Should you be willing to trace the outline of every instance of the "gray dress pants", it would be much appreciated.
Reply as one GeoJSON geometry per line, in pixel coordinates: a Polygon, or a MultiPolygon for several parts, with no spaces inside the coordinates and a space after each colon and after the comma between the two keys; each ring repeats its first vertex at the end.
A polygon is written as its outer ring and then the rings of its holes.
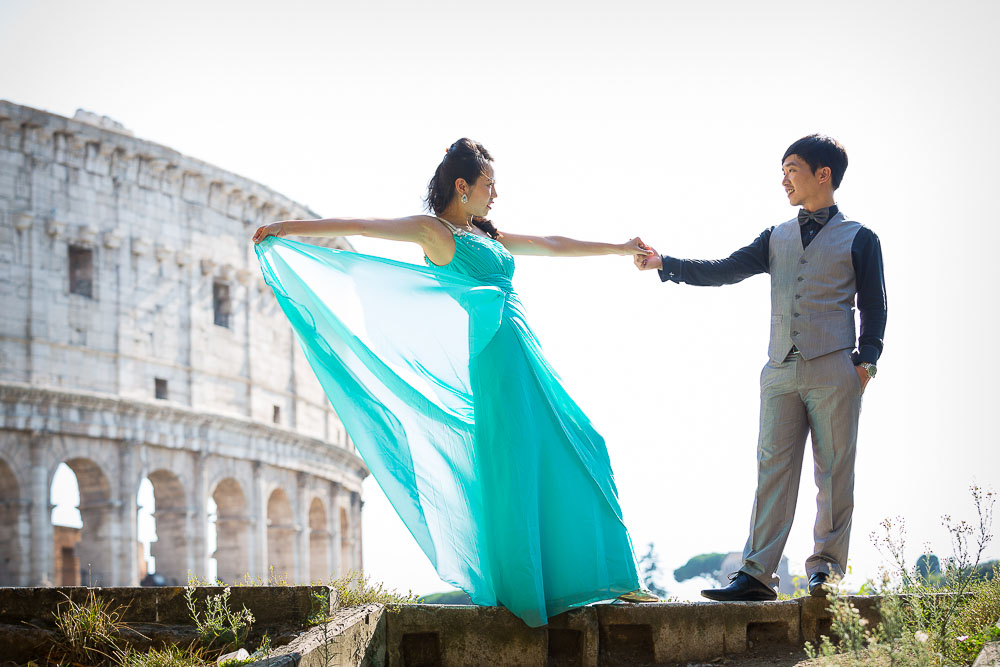
{"type": "Polygon", "coordinates": [[[807,434],[811,434],[817,495],[817,509],[814,528],[814,552],[806,561],[807,575],[819,572],[842,576],[846,569],[853,508],[854,472],[858,423],[861,406],[861,383],[848,350],[841,350],[806,361],[798,353],[781,362],[768,361],[761,374],[761,403],[758,451],[758,481],[751,518],[749,536],[743,555],[743,571],[769,586],[777,585],[779,579],[775,575],[793,520],[807,434]]]}

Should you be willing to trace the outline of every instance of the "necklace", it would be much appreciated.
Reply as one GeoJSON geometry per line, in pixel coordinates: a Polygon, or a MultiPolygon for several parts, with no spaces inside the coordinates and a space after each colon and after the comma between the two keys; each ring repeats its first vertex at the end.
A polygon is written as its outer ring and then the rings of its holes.
{"type": "Polygon", "coordinates": [[[470,222],[466,221],[463,225],[459,226],[452,223],[439,216],[436,217],[440,220],[458,231],[466,233],[475,234],[475,230],[473,226],[470,222]]]}

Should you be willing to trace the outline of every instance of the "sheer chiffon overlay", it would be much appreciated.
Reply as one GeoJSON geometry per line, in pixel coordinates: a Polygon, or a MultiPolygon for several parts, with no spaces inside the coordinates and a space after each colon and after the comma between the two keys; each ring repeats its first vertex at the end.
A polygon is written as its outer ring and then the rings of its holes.
{"type": "Polygon", "coordinates": [[[605,442],[562,386],[525,319],[520,301],[511,287],[514,259],[498,241],[455,230],[456,255],[448,265],[424,267],[272,237],[255,246],[263,273],[295,331],[300,346],[365,463],[443,581],[465,590],[477,605],[504,605],[532,627],[546,624],[550,615],[640,588],[632,544],[624,524],[605,442]]]}

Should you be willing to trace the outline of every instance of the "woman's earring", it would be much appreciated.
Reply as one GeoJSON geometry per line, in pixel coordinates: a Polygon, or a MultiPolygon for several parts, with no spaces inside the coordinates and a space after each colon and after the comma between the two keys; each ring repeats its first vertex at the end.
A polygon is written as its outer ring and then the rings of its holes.
{"type": "Polygon", "coordinates": [[[462,203],[464,204],[468,202],[468,198],[467,195],[463,194],[461,198],[462,203]]]}

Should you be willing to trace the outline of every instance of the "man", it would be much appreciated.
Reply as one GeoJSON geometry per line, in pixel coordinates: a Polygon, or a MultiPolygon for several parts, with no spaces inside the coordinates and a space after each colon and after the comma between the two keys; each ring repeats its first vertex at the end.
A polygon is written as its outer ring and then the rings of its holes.
{"type": "Polygon", "coordinates": [[[813,553],[806,561],[810,595],[824,596],[828,578],[843,575],[846,568],[853,507],[854,470],[858,421],[863,390],[876,373],[876,364],[882,351],[887,312],[880,241],[872,231],[842,214],[833,200],[848,164],[845,148],[829,136],[811,135],[792,143],[782,158],[783,186],[791,205],[801,207],[797,218],[763,231],[753,243],[718,261],[684,260],[656,253],[634,258],[639,270],[658,269],[661,281],[714,286],[735,283],[762,272],[771,274],[771,322],[769,359],[761,374],[761,411],[758,450],[758,480],[742,567],[725,588],[702,591],[702,595],[714,601],[775,600],[776,571],[792,524],[806,438],[811,431],[816,483],[818,488],[813,553]],[[860,313],[860,338],[855,338],[854,299],[860,313]]]}

